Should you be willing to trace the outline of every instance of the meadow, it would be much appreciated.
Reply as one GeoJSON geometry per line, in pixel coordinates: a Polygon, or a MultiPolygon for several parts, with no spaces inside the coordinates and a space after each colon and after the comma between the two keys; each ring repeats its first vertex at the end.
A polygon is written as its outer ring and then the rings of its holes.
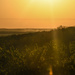
{"type": "Polygon", "coordinates": [[[61,27],[56,28],[58,29],[53,29],[50,31],[46,31],[38,32],[23,34],[7,36],[0,36],[0,75],[51,75],[49,74],[50,70],[50,66],[52,66],[53,74],[54,75],[74,75],[75,73],[75,27],[69,27],[65,28],[61,27]]]}

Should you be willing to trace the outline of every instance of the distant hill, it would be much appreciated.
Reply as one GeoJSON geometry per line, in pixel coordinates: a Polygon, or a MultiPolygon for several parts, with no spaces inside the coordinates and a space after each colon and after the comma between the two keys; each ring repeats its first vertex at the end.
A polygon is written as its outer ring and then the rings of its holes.
{"type": "Polygon", "coordinates": [[[29,28],[23,29],[6,29],[2,28],[1,30],[0,28],[0,36],[4,36],[13,35],[24,34],[36,32],[49,31],[51,31],[51,29],[31,29],[33,28],[29,29],[31,28],[27,29],[29,28]]]}

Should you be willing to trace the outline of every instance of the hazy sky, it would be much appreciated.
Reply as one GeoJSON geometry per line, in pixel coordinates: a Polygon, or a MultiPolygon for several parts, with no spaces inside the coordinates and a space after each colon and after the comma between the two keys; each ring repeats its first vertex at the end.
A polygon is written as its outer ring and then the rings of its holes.
{"type": "Polygon", "coordinates": [[[0,28],[51,28],[56,27],[60,25],[69,26],[73,26],[71,25],[75,26],[75,0],[0,0],[0,28]]]}

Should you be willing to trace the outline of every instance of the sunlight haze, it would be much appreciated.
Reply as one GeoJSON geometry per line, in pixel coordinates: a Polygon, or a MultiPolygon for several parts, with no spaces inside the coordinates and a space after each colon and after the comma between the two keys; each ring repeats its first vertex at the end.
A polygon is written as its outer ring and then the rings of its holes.
{"type": "Polygon", "coordinates": [[[75,9],[74,11],[75,7],[75,0],[0,0],[0,28],[53,28],[57,27],[61,25],[66,26],[75,26],[75,9]]]}

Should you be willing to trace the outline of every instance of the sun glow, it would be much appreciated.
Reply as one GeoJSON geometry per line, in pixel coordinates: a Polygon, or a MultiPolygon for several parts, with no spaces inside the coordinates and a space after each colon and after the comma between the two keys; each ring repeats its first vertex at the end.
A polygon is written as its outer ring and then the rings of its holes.
{"type": "Polygon", "coordinates": [[[29,0],[32,2],[38,2],[45,3],[49,3],[53,4],[62,2],[64,0],[29,0]]]}
{"type": "Polygon", "coordinates": [[[46,26],[46,28],[50,27],[55,28],[53,27],[58,27],[59,25],[63,25],[68,26],[75,25],[75,9],[74,11],[75,5],[75,0],[0,0],[0,10],[1,10],[0,14],[0,18],[4,19],[2,20],[0,20],[0,27],[5,27],[3,26],[10,27],[22,27],[20,26],[25,27],[41,27],[45,28],[46,26]],[[7,19],[11,19],[10,21],[8,20],[7,22],[7,19]]]}

